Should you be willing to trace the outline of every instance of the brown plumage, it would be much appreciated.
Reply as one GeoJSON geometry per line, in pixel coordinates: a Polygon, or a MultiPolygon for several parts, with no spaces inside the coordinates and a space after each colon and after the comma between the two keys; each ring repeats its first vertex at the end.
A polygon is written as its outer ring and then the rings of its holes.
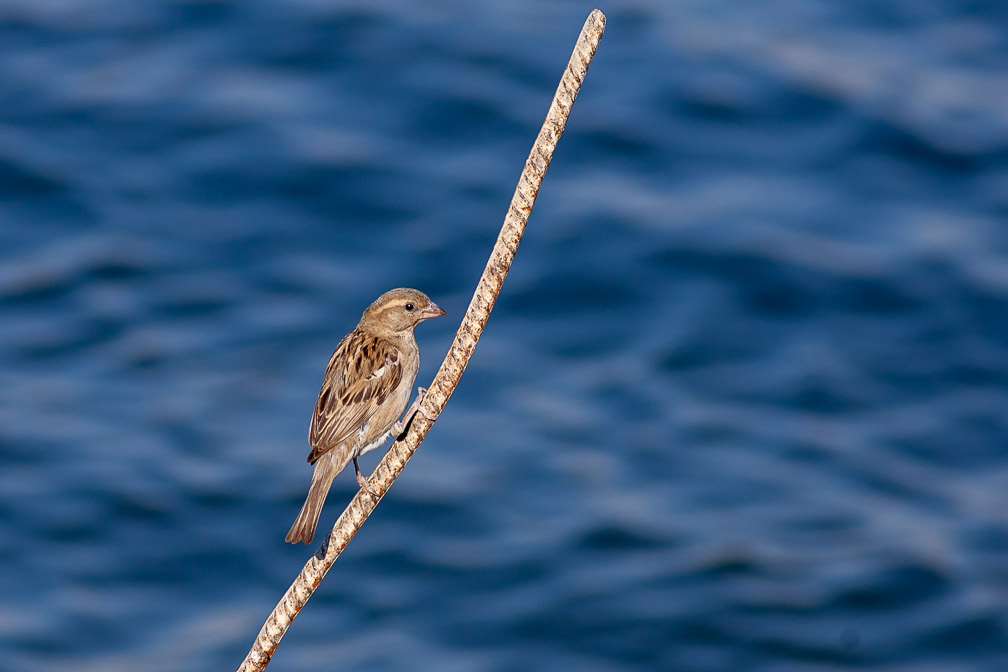
{"type": "Polygon", "coordinates": [[[353,460],[360,486],[370,492],[371,488],[360,473],[356,458],[380,446],[391,432],[401,433],[408,416],[397,422],[407,406],[419,366],[419,352],[414,335],[414,327],[425,319],[445,315],[444,311],[423,293],[413,289],[399,288],[385,293],[365,310],[358,325],[339,343],[329,361],[310,425],[309,442],[312,448],[307,460],[315,467],[306,501],[285,540],[292,543],[312,541],[321,509],[333,479],[353,460]]]}

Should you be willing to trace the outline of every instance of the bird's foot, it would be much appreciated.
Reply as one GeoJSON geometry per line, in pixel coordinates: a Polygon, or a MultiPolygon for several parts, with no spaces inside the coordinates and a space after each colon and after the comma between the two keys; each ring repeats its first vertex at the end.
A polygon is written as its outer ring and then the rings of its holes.
{"type": "Polygon", "coordinates": [[[360,487],[371,495],[377,498],[378,493],[373,489],[361,472],[358,465],[357,458],[353,458],[353,462],[358,483],[360,487]]]}
{"type": "Polygon", "coordinates": [[[423,387],[418,387],[418,391],[417,396],[399,421],[392,426],[391,432],[397,439],[401,438],[414,414],[418,412],[432,422],[437,416],[432,416],[423,409],[422,402],[428,390],[423,387]]]}
{"type": "Polygon", "coordinates": [[[432,422],[436,419],[437,415],[432,415],[421,405],[427,393],[427,388],[422,387],[418,387],[418,394],[415,403],[415,412],[418,412],[432,422]]]}

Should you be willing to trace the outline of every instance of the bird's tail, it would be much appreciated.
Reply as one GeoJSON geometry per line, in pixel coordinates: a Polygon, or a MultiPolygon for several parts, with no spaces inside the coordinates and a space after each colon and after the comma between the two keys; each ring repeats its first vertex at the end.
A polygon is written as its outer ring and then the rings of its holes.
{"type": "Polygon", "coordinates": [[[335,477],[346,464],[335,466],[331,452],[322,456],[316,461],[309,491],[306,500],[295,521],[284,539],[288,542],[293,543],[303,542],[307,544],[312,542],[318,521],[326,496],[335,477]]]}

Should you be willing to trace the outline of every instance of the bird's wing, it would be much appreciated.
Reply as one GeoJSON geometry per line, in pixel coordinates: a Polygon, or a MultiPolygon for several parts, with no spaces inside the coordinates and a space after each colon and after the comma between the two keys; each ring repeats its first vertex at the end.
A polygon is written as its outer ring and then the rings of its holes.
{"type": "Polygon", "coordinates": [[[307,460],[313,464],[319,457],[356,434],[361,427],[394,392],[402,379],[402,357],[398,349],[388,341],[355,329],[340,342],[330,359],[310,425],[309,442],[313,449],[307,460]]]}

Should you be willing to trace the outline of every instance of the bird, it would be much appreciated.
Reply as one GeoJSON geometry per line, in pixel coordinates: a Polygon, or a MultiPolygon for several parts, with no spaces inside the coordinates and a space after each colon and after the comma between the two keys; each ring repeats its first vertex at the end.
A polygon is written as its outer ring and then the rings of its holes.
{"type": "Polygon", "coordinates": [[[415,327],[424,320],[445,315],[445,311],[420,290],[398,287],[382,294],[363,313],[358,325],[340,341],[329,360],[311,420],[308,437],[311,450],[307,459],[314,469],[306,501],[284,540],[291,543],[311,543],[326,496],[335,477],[352,461],[359,485],[371,494],[376,494],[361,474],[357,458],[383,444],[389,434],[400,435],[421,403],[425,390],[421,387],[413,404],[404,416],[419,368],[420,356],[414,333],[415,327]]]}

